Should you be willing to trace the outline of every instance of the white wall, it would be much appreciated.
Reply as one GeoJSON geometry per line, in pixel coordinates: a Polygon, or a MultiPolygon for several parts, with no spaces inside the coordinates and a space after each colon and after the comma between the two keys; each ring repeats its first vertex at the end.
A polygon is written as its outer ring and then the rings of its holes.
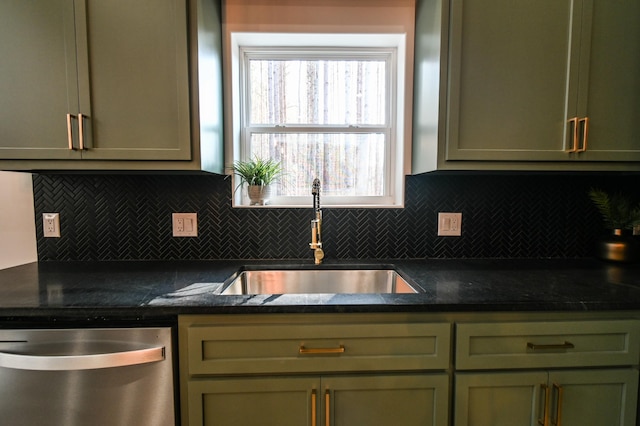
{"type": "Polygon", "coordinates": [[[32,179],[31,175],[27,173],[6,172],[0,171],[0,269],[6,268],[30,262],[37,261],[37,256],[32,179]]]}

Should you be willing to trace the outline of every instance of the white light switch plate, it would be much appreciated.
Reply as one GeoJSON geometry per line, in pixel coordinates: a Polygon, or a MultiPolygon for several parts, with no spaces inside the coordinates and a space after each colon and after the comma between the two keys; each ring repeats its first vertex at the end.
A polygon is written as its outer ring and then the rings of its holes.
{"type": "Polygon", "coordinates": [[[461,236],[462,213],[457,213],[439,212],[438,215],[438,236],[461,236]]]}
{"type": "Polygon", "coordinates": [[[197,217],[197,213],[172,213],[172,221],[173,237],[198,237],[197,217]]]}

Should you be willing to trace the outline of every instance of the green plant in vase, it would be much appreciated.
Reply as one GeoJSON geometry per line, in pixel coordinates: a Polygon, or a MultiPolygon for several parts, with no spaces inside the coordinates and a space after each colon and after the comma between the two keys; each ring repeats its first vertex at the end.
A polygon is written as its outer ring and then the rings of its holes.
{"type": "Polygon", "coordinates": [[[589,196],[597,208],[603,218],[605,226],[612,231],[612,235],[600,241],[598,248],[598,256],[606,260],[619,261],[625,261],[625,262],[637,260],[640,255],[640,248],[634,238],[628,236],[629,232],[635,226],[640,224],[640,203],[635,205],[632,199],[619,193],[611,195],[600,189],[593,189],[589,190],[589,196]]]}
{"type": "Polygon", "coordinates": [[[264,205],[268,203],[270,192],[270,185],[283,174],[281,163],[271,159],[263,159],[255,156],[253,159],[245,161],[239,160],[233,163],[231,168],[234,174],[239,177],[240,181],[236,188],[236,190],[246,183],[251,205],[264,205]]]}

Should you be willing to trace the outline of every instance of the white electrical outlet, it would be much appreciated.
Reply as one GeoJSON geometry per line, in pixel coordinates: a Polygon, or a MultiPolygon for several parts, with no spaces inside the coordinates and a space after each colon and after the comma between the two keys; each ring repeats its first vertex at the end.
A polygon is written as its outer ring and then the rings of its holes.
{"type": "Polygon", "coordinates": [[[172,213],[172,221],[173,237],[198,237],[197,226],[197,213],[172,213]]]}
{"type": "Polygon", "coordinates": [[[61,236],[60,232],[60,228],[59,213],[43,213],[43,233],[44,237],[51,237],[58,238],[61,236]]]}
{"type": "Polygon", "coordinates": [[[438,236],[461,236],[462,217],[462,213],[453,213],[440,212],[438,215],[438,236]]]}

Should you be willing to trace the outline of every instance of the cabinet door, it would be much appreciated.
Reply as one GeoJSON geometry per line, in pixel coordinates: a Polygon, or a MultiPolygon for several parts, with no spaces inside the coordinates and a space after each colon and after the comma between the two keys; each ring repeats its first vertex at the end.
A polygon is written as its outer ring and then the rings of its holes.
{"type": "Polygon", "coordinates": [[[581,3],[570,0],[546,0],[519,2],[508,0],[451,0],[451,10],[449,83],[446,142],[446,160],[547,160],[570,160],[565,150],[568,129],[565,120],[567,109],[575,110],[577,87],[569,84],[578,81],[578,64],[580,25],[570,25],[581,19],[581,3]]]}
{"type": "Polygon", "coordinates": [[[0,2],[0,110],[0,158],[13,159],[33,158],[64,159],[80,158],[80,152],[69,149],[67,121],[67,114],[78,109],[77,78],[73,0],[10,0],[0,2]]]}
{"type": "Polygon", "coordinates": [[[622,370],[583,370],[554,372],[550,373],[549,382],[553,387],[554,399],[550,415],[552,424],[561,424],[565,426],[634,426],[636,422],[636,407],[638,383],[638,370],[624,369],[622,370]]]}
{"type": "Polygon", "coordinates": [[[0,3],[0,91],[0,159],[48,159],[190,160],[191,151],[187,41],[187,6],[185,0],[112,0],[107,2],[98,0],[50,0],[28,1],[9,0],[0,3]],[[68,113],[82,118],[67,120],[68,113]],[[80,132],[85,150],[78,149],[81,145],[80,132]],[[81,133],[78,120],[82,121],[81,133]]]}
{"type": "Polygon", "coordinates": [[[83,0],[76,8],[77,18],[80,101],[79,112],[87,117],[83,120],[86,151],[82,153],[84,159],[155,160],[187,160],[191,158],[187,41],[187,6],[185,0],[109,0],[83,0]]]}
{"type": "Polygon", "coordinates": [[[317,424],[320,400],[317,391],[320,384],[320,378],[270,378],[252,378],[192,380],[188,382],[188,424],[193,426],[212,425],[271,426],[300,426],[317,424]]]}
{"type": "Polygon", "coordinates": [[[448,425],[448,376],[444,374],[432,375],[399,375],[395,376],[323,377],[322,381],[323,415],[325,419],[324,424],[335,426],[366,425],[370,426],[383,425],[424,426],[428,425],[443,426],[448,425]],[[325,421],[328,415],[330,421],[325,421]]]}
{"type": "Polygon", "coordinates": [[[552,371],[493,373],[456,373],[455,426],[533,426],[537,424],[554,424],[566,426],[635,426],[638,389],[638,371],[634,369],[552,371]]]}
{"type": "Polygon", "coordinates": [[[586,3],[593,7],[592,13],[585,15],[592,17],[584,24],[590,28],[590,54],[584,57],[590,73],[584,79],[585,84],[580,88],[580,107],[577,116],[589,118],[589,124],[586,151],[578,155],[579,159],[607,161],[640,161],[640,140],[638,136],[638,119],[640,115],[640,25],[640,2],[636,0],[590,0],[586,3]]]}
{"type": "Polygon", "coordinates": [[[548,377],[546,372],[518,372],[514,373],[457,373],[455,381],[455,399],[454,426],[533,426],[538,425],[538,419],[542,420],[545,410],[546,397],[550,391],[546,386],[548,377]]]}

